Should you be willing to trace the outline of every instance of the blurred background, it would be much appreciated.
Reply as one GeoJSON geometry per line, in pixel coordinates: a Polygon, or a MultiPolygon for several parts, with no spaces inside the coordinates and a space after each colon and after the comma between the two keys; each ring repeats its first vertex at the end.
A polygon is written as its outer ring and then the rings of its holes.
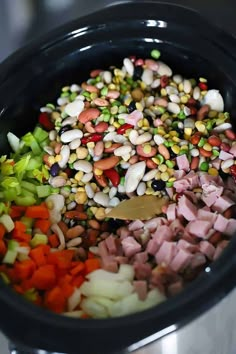
{"type": "MultiPolygon", "coordinates": [[[[0,0],[0,41],[1,45],[0,56],[0,62],[14,51],[29,41],[52,29],[57,27],[67,22],[112,4],[121,2],[123,1],[107,0],[9,0],[0,0]]],[[[162,2],[176,3],[194,8],[219,26],[232,33],[236,36],[235,12],[236,6],[235,0],[162,0],[162,2]]]]}

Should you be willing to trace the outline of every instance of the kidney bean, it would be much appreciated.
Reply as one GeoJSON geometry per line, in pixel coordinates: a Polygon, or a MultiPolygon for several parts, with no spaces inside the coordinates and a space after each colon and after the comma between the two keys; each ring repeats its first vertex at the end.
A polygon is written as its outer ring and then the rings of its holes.
{"type": "Polygon", "coordinates": [[[201,138],[201,134],[199,133],[195,133],[190,139],[190,140],[193,145],[197,145],[199,142],[201,138]]]}
{"type": "Polygon", "coordinates": [[[162,88],[164,88],[168,85],[169,81],[169,77],[165,75],[161,76],[160,80],[160,84],[162,88]]]}
{"type": "Polygon", "coordinates": [[[107,153],[113,153],[114,151],[115,150],[121,146],[123,145],[120,143],[115,143],[113,144],[109,147],[104,149],[104,152],[107,153]]]}
{"type": "Polygon", "coordinates": [[[66,234],[68,230],[68,226],[63,221],[59,221],[61,222],[58,222],[58,225],[64,235],[66,235],[66,234]]]}
{"type": "Polygon", "coordinates": [[[133,127],[133,125],[127,123],[122,125],[117,129],[117,134],[121,134],[121,135],[125,134],[126,130],[134,128],[133,127]]]}
{"type": "Polygon", "coordinates": [[[170,158],[170,154],[168,150],[165,146],[166,145],[161,144],[158,146],[158,150],[161,155],[167,160],[171,159],[170,158]]]}
{"type": "Polygon", "coordinates": [[[85,229],[84,227],[80,225],[77,225],[69,229],[68,230],[66,233],[66,238],[68,239],[72,239],[78,237],[84,233],[85,229]]]}
{"type": "Polygon", "coordinates": [[[97,220],[93,219],[88,221],[88,225],[93,229],[98,230],[100,230],[100,224],[97,220]]]}
{"type": "Polygon", "coordinates": [[[203,120],[209,112],[210,108],[209,105],[203,105],[199,110],[197,113],[197,120],[203,120]]]}
{"type": "Polygon", "coordinates": [[[104,150],[104,145],[103,141],[100,141],[96,143],[94,150],[94,154],[95,156],[99,156],[102,155],[102,154],[104,150]]]}
{"type": "Polygon", "coordinates": [[[236,139],[236,135],[235,134],[231,129],[227,129],[226,131],[225,129],[225,134],[227,138],[231,140],[235,140],[236,139]]]}
{"type": "Polygon", "coordinates": [[[146,153],[144,149],[145,149],[145,146],[141,145],[138,145],[136,149],[138,155],[144,157],[152,157],[156,155],[157,151],[158,150],[154,147],[151,147],[151,148],[150,152],[146,153]]]}
{"type": "Polygon", "coordinates": [[[82,138],[81,141],[82,144],[86,144],[90,142],[97,142],[103,140],[103,136],[101,134],[97,133],[92,133],[94,134],[91,134],[88,136],[82,138]]]}
{"type": "Polygon", "coordinates": [[[207,151],[202,148],[199,148],[200,155],[202,155],[204,157],[211,157],[212,155],[212,151],[207,151]]]}
{"type": "Polygon", "coordinates": [[[119,163],[120,159],[119,157],[115,156],[110,156],[112,157],[105,158],[95,162],[94,164],[94,168],[97,168],[101,170],[106,170],[110,169],[114,167],[119,163]]]}
{"type": "Polygon", "coordinates": [[[114,187],[117,187],[119,185],[120,181],[120,176],[118,172],[113,168],[112,169],[104,170],[104,172],[105,176],[109,179],[114,187]]]}
{"type": "Polygon", "coordinates": [[[206,83],[200,82],[199,82],[198,86],[202,91],[206,91],[208,89],[208,85],[206,83]]]}
{"type": "Polygon", "coordinates": [[[191,163],[190,166],[191,170],[196,170],[198,168],[199,162],[199,157],[197,156],[193,157],[192,157],[191,163]]]}
{"type": "Polygon", "coordinates": [[[98,108],[90,108],[86,109],[79,114],[78,119],[80,122],[84,124],[94,119],[97,119],[101,113],[98,108]]]}
{"type": "Polygon", "coordinates": [[[38,120],[39,122],[46,131],[50,131],[54,129],[54,124],[51,120],[48,113],[47,112],[43,112],[41,113],[40,114],[38,120]]]}
{"type": "Polygon", "coordinates": [[[221,144],[222,143],[220,138],[218,136],[214,135],[210,136],[208,139],[208,143],[212,146],[219,147],[221,144]]]}
{"type": "Polygon", "coordinates": [[[43,157],[43,162],[48,166],[50,166],[49,160],[48,160],[50,156],[49,154],[44,154],[43,157]]]}
{"type": "Polygon", "coordinates": [[[90,72],[90,77],[93,78],[94,78],[99,75],[102,71],[101,69],[95,69],[90,72]]]}
{"type": "Polygon", "coordinates": [[[231,148],[229,144],[222,142],[220,146],[220,149],[226,152],[229,152],[231,148]]]}
{"type": "Polygon", "coordinates": [[[151,159],[147,159],[146,162],[146,166],[150,169],[155,169],[157,166],[157,164],[153,161],[151,159]]]}
{"type": "Polygon", "coordinates": [[[187,106],[189,107],[194,106],[198,103],[197,102],[194,98],[191,97],[191,99],[190,97],[186,105],[187,106]]]}
{"type": "Polygon", "coordinates": [[[89,122],[85,123],[85,128],[88,133],[95,133],[96,131],[92,123],[91,122],[90,120],[89,122]]]}
{"type": "Polygon", "coordinates": [[[98,175],[94,174],[94,176],[96,180],[96,181],[98,184],[99,185],[102,187],[106,187],[108,184],[108,182],[104,174],[100,175],[98,175]]]}
{"type": "Polygon", "coordinates": [[[86,213],[82,211],[74,210],[70,210],[72,211],[68,211],[65,213],[65,217],[69,219],[82,220],[87,220],[88,217],[86,213]]]}
{"type": "Polygon", "coordinates": [[[104,122],[102,122],[98,123],[95,127],[95,131],[98,133],[102,133],[105,132],[108,128],[109,127],[108,123],[104,122]]]}

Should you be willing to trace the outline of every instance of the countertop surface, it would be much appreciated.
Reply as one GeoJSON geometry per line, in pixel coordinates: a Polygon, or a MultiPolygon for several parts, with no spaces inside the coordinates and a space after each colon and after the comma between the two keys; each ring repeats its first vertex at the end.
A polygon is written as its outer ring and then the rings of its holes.
{"type": "MultiPolygon", "coordinates": [[[[1,0],[0,5],[0,41],[1,45],[0,58],[0,62],[17,49],[44,33],[69,21],[114,3],[119,3],[123,1],[95,0],[22,0],[1,0]]],[[[236,354],[236,288],[218,304],[206,313],[185,327],[171,334],[141,350],[137,350],[135,354],[236,354]]],[[[189,0],[169,1],[162,0],[162,2],[175,3],[194,8],[211,21],[230,33],[236,37],[236,27],[235,16],[236,4],[235,0],[209,0],[205,1],[189,0]]],[[[9,354],[7,339],[0,332],[0,354],[9,354]]]]}

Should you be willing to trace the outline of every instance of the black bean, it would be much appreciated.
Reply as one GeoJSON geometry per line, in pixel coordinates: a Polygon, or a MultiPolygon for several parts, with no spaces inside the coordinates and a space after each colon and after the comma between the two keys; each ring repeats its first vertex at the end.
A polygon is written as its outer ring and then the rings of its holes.
{"type": "Polygon", "coordinates": [[[142,73],[143,75],[143,70],[142,66],[138,65],[140,66],[136,66],[134,67],[133,80],[137,80],[141,79],[142,73]]]}
{"type": "Polygon", "coordinates": [[[153,127],[153,118],[149,115],[147,115],[146,118],[148,121],[151,127],[152,125],[153,127]]]}
{"type": "Polygon", "coordinates": [[[135,101],[131,101],[127,108],[128,112],[129,113],[134,112],[132,111],[136,110],[136,102],[135,101]]]}
{"type": "Polygon", "coordinates": [[[66,126],[61,127],[61,129],[60,129],[58,134],[61,135],[67,131],[71,130],[73,128],[69,125],[64,125],[66,126]]]}
{"type": "Polygon", "coordinates": [[[116,195],[116,196],[120,201],[129,199],[129,197],[125,194],[119,193],[119,191],[116,195]]]}
{"type": "Polygon", "coordinates": [[[55,177],[56,176],[57,176],[60,170],[60,168],[58,164],[59,163],[55,163],[51,166],[50,171],[51,176],[55,177]]]}
{"type": "Polygon", "coordinates": [[[152,187],[154,191],[162,191],[164,189],[166,185],[164,181],[160,180],[153,180],[151,184],[152,187]]]}

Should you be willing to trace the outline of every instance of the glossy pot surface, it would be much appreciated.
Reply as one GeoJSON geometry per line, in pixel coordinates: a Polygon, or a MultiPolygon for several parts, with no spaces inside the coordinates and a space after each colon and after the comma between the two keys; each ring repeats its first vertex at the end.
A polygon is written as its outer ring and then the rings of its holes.
{"type": "MultiPolygon", "coordinates": [[[[113,64],[121,64],[124,57],[129,55],[148,56],[152,48],[158,48],[162,53],[161,59],[169,64],[173,70],[191,77],[205,76],[209,79],[210,87],[217,88],[222,92],[227,110],[234,116],[236,112],[236,43],[234,39],[217,28],[208,23],[196,13],[183,7],[146,1],[112,6],[93,14],[75,21],[57,30],[17,52],[0,65],[0,154],[9,151],[6,138],[7,132],[11,131],[19,136],[33,128],[37,120],[39,108],[47,102],[52,101],[57,97],[61,87],[74,82],[80,82],[87,78],[89,71],[95,68],[106,68],[113,64]]],[[[160,305],[144,312],[120,318],[105,320],[77,320],[58,316],[31,305],[0,283],[0,329],[16,343],[32,348],[40,348],[50,351],[70,353],[103,354],[122,351],[145,338],[150,337],[150,342],[184,325],[212,306],[228,293],[235,285],[236,258],[236,238],[232,238],[230,244],[219,259],[180,294],[160,305]]]]}

